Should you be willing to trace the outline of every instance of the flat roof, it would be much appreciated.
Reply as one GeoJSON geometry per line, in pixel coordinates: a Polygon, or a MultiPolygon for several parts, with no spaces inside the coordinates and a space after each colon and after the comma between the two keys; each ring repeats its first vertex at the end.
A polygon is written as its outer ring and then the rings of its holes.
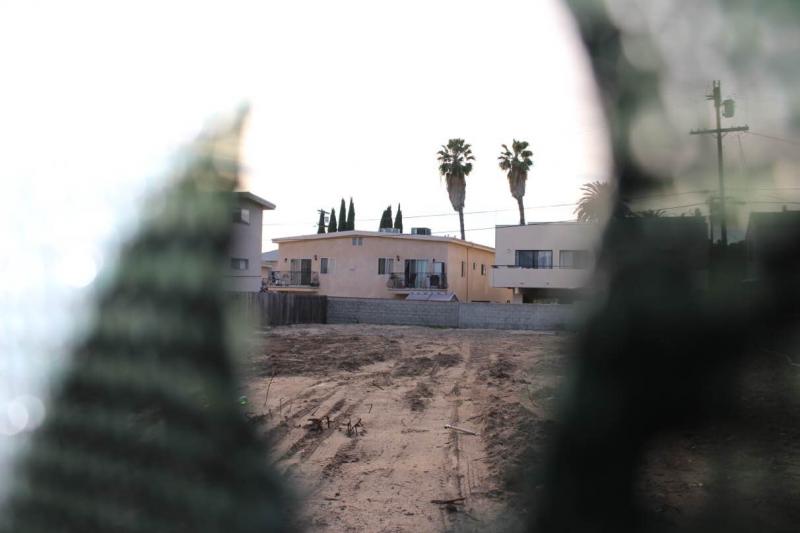
{"type": "Polygon", "coordinates": [[[402,233],[404,234],[357,230],[330,233],[293,236],[272,239],[272,242],[280,244],[285,242],[308,241],[340,238],[363,237],[372,237],[426,241],[443,242],[478,249],[489,252],[494,253],[494,248],[469,241],[465,241],[451,237],[444,237],[428,235],[421,235],[402,233]]]}
{"type": "Polygon", "coordinates": [[[278,261],[279,257],[279,253],[278,249],[277,249],[261,253],[261,258],[262,262],[271,261],[278,261]]]}
{"type": "Polygon", "coordinates": [[[273,210],[277,207],[272,203],[248,191],[238,191],[235,193],[238,197],[236,198],[248,200],[255,203],[259,205],[266,210],[273,210]]]}
{"type": "Polygon", "coordinates": [[[536,222],[528,222],[523,226],[518,224],[496,225],[495,228],[500,229],[515,228],[532,226],[549,225],[570,225],[593,226],[599,224],[595,222],[582,222],[575,220],[569,220],[567,221],[558,221],[536,222]]]}

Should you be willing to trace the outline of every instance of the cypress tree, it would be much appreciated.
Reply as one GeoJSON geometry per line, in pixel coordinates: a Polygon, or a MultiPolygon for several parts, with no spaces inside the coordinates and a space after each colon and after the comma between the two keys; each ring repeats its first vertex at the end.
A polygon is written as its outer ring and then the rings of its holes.
{"type": "Polygon", "coordinates": [[[399,230],[401,234],[403,231],[403,222],[401,209],[400,204],[398,204],[398,208],[394,222],[394,228],[399,230]]]}
{"type": "Polygon", "coordinates": [[[319,212],[318,228],[317,232],[318,234],[322,234],[326,232],[324,217],[324,211],[320,209],[319,212]]]}
{"type": "Polygon", "coordinates": [[[352,197],[350,198],[349,207],[347,213],[347,226],[350,231],[355,230],[355,212],[354,205],[352,197]]]}
{"type": "Polygon", "coordinates": [[[385,228],[392,228],[391,207],[387,207],[384,211],[381,218],[379,226],[379,230],[385,228]]]}
{"type": "Polygon", "coordinates": [[[349,228],[347,224],[347,215],[345,201],[342,197],[340,205],[339,220],[339,226],[338,231],[347,231],[349,228]]]}
{"type": "Polygon", "coordinates": [[[337,222],[335,209],[332,208],[331,211],[328,229],[328,233],[333,233],[338,231],[337,226],[337,222]]]}

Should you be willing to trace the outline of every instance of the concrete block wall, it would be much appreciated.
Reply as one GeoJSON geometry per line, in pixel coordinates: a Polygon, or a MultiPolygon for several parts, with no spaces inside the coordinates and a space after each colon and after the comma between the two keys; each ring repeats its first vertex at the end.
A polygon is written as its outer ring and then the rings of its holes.
{"type": "Polygon", "coordinates": [[[578,313],[573,305],[546,304],[524,304],[520,305],[485,303],[433,302],[410,302],[402,300],[347,298],[328,297],[328,306],[327,315],[328,323],[360,323],[462,328],[540,330],[572,329],[578,313]]]}
{"type": "Polygon", "coordinates": [[[459,302],[422,302],[398,300],[357,298],[346,298],[328,297],[328,323],[356,323],[429,326],[449,327],[458,328],[459,302]]]}
{"type": "Polygon", "coordinates": [[[556,330],[569,329],[573,328],[576,312],[573,305],[555,304],[508,304],[486,303],[466,303],[459,306],[459,327],[464,328],[506,329],[529,330],[556,330]]]}

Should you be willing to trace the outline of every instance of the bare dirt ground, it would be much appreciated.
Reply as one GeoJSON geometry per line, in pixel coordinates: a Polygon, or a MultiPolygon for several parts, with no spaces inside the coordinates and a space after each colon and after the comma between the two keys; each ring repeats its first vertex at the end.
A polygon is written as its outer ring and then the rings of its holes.
{"type": "MultiPolygon", "coordinates": [[[[300,525],[311,531],[501,531],[515,528],[526,515],[522,480],[542,464],[545,445],[555,428],[555,403],[569,357],[571,336],[567,334],[358,325],[311,325],[273,328],[253,342],[245,367],[248,417],[272,443],[272,462],[293,481],[304,500],[300,525]],[[476,436],[443,427],[448,424],[473,431],[476,436]]],[[[754,530],[793,531],[800,518],[800,407],[798,392],[800,369],[780,357],[757,357],[743,375],[737,419],[659,437],[645,458],[638,487],[648,521],[667,532],[699,524],[711,501],[720,501],[741,509],[754,530]]],[[[736,517],[731,507],[724,514],[736,517]]]]}
{"type": "Polygon", "coordinates": [[[541,443],[553,426],[550,420],[554,392],[560,379],[567,336],[546,333],[440,329],[394,326],[317,325],[274,328],[255,345],[249,359],[247,394],[251,420],[272,438],[274,463],[293,480],[306,499],[304,525],[313,531],[439,531],[451,529],[489,531],[511,523],[505,508],[518,492],[521,456],[541,443]],[[444,428],[448,424],[473,431],[479,436],[444,428]]]}

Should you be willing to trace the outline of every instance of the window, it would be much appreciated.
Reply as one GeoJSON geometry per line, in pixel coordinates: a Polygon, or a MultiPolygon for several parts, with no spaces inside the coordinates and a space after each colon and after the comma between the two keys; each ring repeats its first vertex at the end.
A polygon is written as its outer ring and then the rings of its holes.
{"type": "Polygon", "coordinates": [[[473,271],[477,270],[476,269],[476,262],[473,262],[472,267],[473,271]]]}
{"type": "Polygon", "coordinates": [[[244,271],[248,270],[249,266],[249,260],[245,258],[231,258],[231,269],[235,270],[244,271]]]}
{"type": "Polygon", "coordinates": [[[466,268],[466,262],[462,261],[461,264],[461,277],[463,277],[465,276],[466,268]]]}
{"type": "Polygon", "coordinates": [[[320,274],[326,274],[330,273],[333,269],[333,264],[334,264],[333,260],[329,258],[324,257],[320,259],[320,274]]]}
{"type": "Polygon", "coordinates": [[[250,210],[243,208],[238,208],[233,211],[233,215],[232,219],[234,223],[249,225],[250,223],[250,210]]]}
{"type": "Polygon", "coordinates": [[[569,269],[586,269],[589,265],[589,254],[587,250],[561,250],[559,253],[559,267],[569,269]]]}
{"type": "Polygon", "coordinates": [[[424,259],[406,259],[404,263],[404,276],[405,288],[412,288],[417,289],[428,288],[429,275],[428,272],[428,260],[424,259]]]}
{"type": "Polygon", "coordinates": [[[515,253],[515,265],[521,267],[525,268],[548,269],[552,268],[552,250],[517,250],[515,253]]]}
{"type": "Polygon", "coordinates": [[[363,244],[363,238],[361,237],[353,237],[352,240],[352,245],[355,246],[362,246],[363,244]]]}
{"type": "Polygon", "coordinates": [[[391,274],[393,271],[393,258],[378,258],[378,274],[380,275],[391,274]]]}
{"type": "Polygon", "coordinates": [[[486,274],[486,269],[485,264],[481,264],[481,271],[480,271],[482,276],[486,274]]]}

